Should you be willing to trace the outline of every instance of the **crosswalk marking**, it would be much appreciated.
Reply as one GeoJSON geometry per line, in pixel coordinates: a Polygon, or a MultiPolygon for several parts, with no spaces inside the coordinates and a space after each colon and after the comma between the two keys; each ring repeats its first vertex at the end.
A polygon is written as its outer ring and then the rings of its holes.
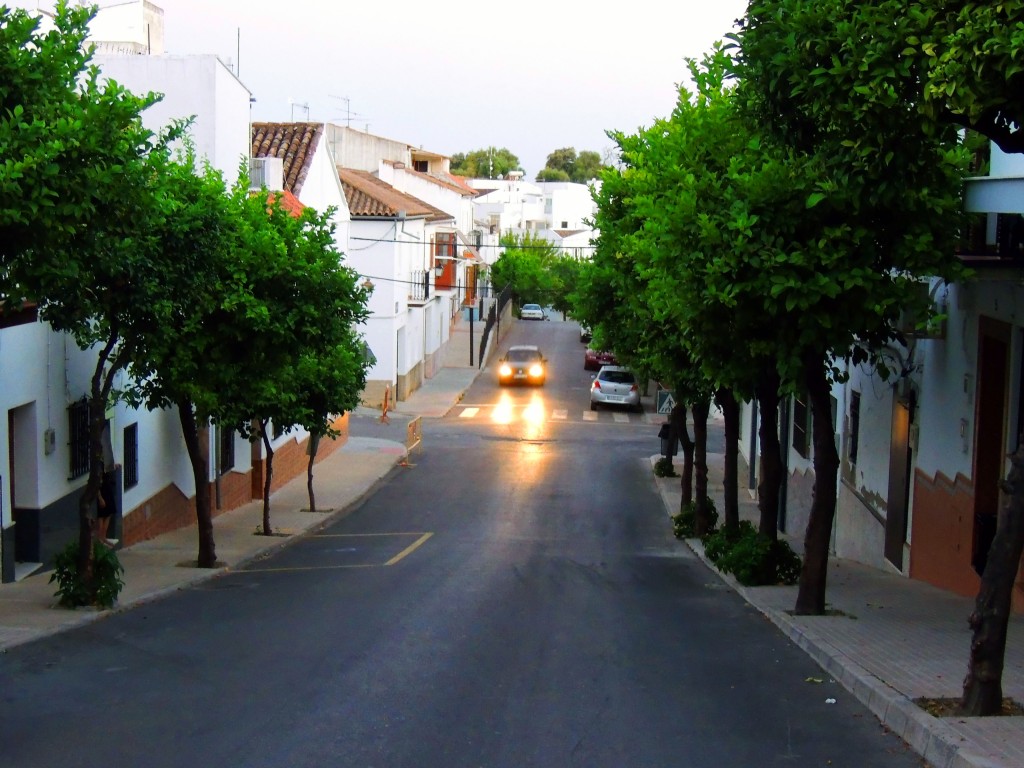
{"type": "Polygon", "coordinates": [[[548,412],[538,403],[512,405],[499,403],[462,406],[458,413],[459,418],[468,420],[489,421],[506,424],[523,420],[538,424],[547,421],[567,422],[573,419],[585,422],[614,422],[620,424],[646,425],[659,423],[664,419],[655,413],[644,412],[640,414],[603,408],[598,411],[584,410],[574,413],[571,417],[568,409],[553,409],[548,412]]]}

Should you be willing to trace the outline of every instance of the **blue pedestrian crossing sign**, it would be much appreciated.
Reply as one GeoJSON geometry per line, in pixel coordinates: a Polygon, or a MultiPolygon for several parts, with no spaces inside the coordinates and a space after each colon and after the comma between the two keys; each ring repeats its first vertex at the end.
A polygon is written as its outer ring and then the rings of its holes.
{"type": "Polygon", "coordinates": [[[675,405],[674,394],[672,390],[660,390],[656,392],[657,414],[670,415],[675,405]]]}

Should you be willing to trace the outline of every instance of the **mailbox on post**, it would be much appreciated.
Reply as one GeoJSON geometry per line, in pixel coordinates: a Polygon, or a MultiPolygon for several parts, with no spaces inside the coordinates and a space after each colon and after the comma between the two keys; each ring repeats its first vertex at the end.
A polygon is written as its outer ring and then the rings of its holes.
{"type": "Polygon", "coordinates": [[[677,453],[676,441],[673,436],[670,422],[666,422],[661,425],[659,432],[659,436],[661,443],[661,455],[668,457],[674,457],[677,453]]]}

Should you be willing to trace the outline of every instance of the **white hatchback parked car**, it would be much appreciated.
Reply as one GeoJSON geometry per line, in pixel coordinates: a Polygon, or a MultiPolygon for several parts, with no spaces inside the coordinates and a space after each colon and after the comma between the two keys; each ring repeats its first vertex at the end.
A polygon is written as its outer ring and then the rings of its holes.
{"type": "Polygon", "coordinates": [[[636,378],[632,371],[625,367],[620,366],[604,365],[599,370],[592,382],[590,392],[590,410],[597,410],[600,405],[623,406],[642,413],[641,396],[636,378]]]}
{"type": "Polygon", "coordinates": [[[547,318],[542,308],[539,304],[532,303],[528,303],[523,305],[520,311],[520,318],[522,319],[543,320],[547,318]]]}

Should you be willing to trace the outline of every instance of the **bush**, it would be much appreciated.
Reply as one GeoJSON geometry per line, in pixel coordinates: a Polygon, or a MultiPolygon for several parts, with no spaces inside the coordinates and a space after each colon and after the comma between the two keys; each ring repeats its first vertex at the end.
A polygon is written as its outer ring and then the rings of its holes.
{"type": "Polygon", "coordinates": [[[55,568],[48,583],[58,582],[58,589],[53,595],[59,597],[59,604],[63,607],[73,608],[80,606],[95,605],[101,608],[108,608],[112,607],[124,585],[121,576],[124,570],[114,550],[107,547],[97,541],[93,541],[93,565],[94,595],[90,595],[89,585],[80,578],[77,571],[78,541],[70,543],[55,556],[55,568]]]}
{"type": "Polygon", "coordinates": [[[711,533],[703,539],[705,556],[723,572],[732,574],[742,585],[751,586],[782,584],[794,584],[798,580],[802,564],[787,542],[780,540],[773,541],[761,535],[750,521],[740,521],[738,530],[733,533],[723,530],[711,533]]]}
{"type": "Polygon", "coordinates": [[[672,458],[667,456],[663,456],[657,460],[654,466],[654,472],[657,477],[675,477],[679,474],[675,472],[672,458]]]}
{"type": "MultiPolygon", "coordinates": [[[[692,538],[695,534],[696,502],[692,501],[685,505],[676,515],[672,516],[673,532],[677,539],[692,538]]],[[[718,522],[718,513],[714,501],[708,496],[706,502],[709,511],[710,521],[710,531],[714,531],[718,522]]]]}

